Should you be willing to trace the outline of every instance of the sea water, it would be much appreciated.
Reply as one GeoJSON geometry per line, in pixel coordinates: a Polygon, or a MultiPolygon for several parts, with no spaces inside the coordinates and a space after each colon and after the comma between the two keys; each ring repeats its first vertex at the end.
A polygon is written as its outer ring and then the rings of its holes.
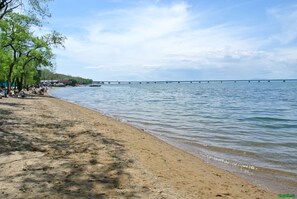
{"type": "Polygon", "coordinates": [[[208,162],[248,178],[257,184],[263,185],[276,193],[296,193],[297,188],[297,82],[255,82],[191,83],[141,83],[126,84],[102,85],[102,87],[79,87],[51,90],[50,95],[77,103],[117,118],[143,129],[165,141],[198,156],[208,162]]]}

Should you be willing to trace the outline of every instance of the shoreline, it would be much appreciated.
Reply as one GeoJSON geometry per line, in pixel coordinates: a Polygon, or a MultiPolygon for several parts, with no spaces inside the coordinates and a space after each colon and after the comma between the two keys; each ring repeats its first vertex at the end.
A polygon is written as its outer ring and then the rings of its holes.
{"type": "MultiPolygon", "coordinates": [[[[12,101],[16,104],[23,102],[28,106],[35,110],[35,114],[45,115],[51,112],[48,119],[52,123],[55,121],[62,121],[67,117],[67,123],[71,123],[74,126],[67,126],[68,131],[67,135],[71,137],[78,130],[86,132],[86,129],[98,132],[92,136],[97,139],[104,137],[103,142],[101,139],[102,148],[118,147],[118,149],[111,149],[107,154],[121,151],[122,154],[112,154],[111,159],[102,162],[103,167],[115,158],[119,160],[118,164],[124,164],[128,167],[121,172],[126,174],[121,177],[118,183],[125,187],[127,182],[134,182],[134,186],[141,185],[135,195],[139,194],[140,198],[147,198],[146,196],[158,197],[162,195],[166,198],[251,198],[277,198],[277,194],[271,193],[263,188],[258,187],[239,177],[227,171],[215,167],[207,163],[195,156],[171,145],[150,134],[130,125],[105,115],[100,114],[99,112],[64,100],[46,96],[44,97],[34,97],[31,99],[16,99],[10,98],[0,101],[0,105],[10,111],[15,108],[6,106],[4,102],[12,101]],[[42,112],[45,105],[48,110],[44,113],[42,112]],[[34,107],[38,105],[42,107],[34,107]]],[[[46,129],[48,125],[44,126],[42,130],[38,125],[29,127],[38,131],[50,132],[59,129],[54,126],[52,128],[46,129]]],[[[67,150],[65,156],[79,162],[81,154],[77,154],[71,151],[67,155],[67,150]]],[[[104,194],[117,196],[119,187],[114,187],[112,190],[106,189],[104,194]]],[[[27,112],[18,109],[20,115],[25,114],[28,118],[24,117],[25,120],[32,118],[31,111],[27,112]]],[[[7,158],[1,152],[0,162],[8,162],[7,158]]],[[[97,145],[93,139],[85,139],[86,143],[97,145]]],[[[93,157],[89,162],[92,160],[96,164],[101,161],[93,157]]],[[[62,136],[53,134],[51,138],[56,139],[62,136]]],[[[62,167],[57,167],[57,172],[64,169],[62,167]]],[[[49,144],[47,151],[51,151],[51,144],[49,144]]],[[[0,182],[1,187],[6,186],[4,182],[0,182]]],[[[57,192],[56,194],[66,194],[64,189],[61,193],[57,192]]],[[[99,180],[98,185],[106,183],[99,180]]],[[[7,173],[1,166],[1,172],[7,173]]],[[[94,148],[93,153],[99,150],[94,148]]],[[[37,117],[41,122],[43,118],[37,117]]],[[[69,141],[67,136],[65,142],[69,141]]],[[[16,155],[20,156],[20,154],[13,154],[12,156],[16,155]]],[[[37,137],[42,136],[36,133],[37,137]]],[[[84,155],[89,156],[90,152],[84,155]]],[[[82,178],[87,176],[77,176],[82,178]]],[[[5,182],[9,180],[4,178],[5,182]]],[[[30,156],[34,154],[26,154],[30,156]]],[[[3,131],[3,126],[0,130],[3,131]]],[[[60,162],[63,160],[56,160],[60,162]]],[[[6,185],[10,184],[8,181],[6,185]]]]}
{"type": "MultiPolygon", "coordinates": [[[[120,118],[107,112],[103,112],[95,107],[90,106],[86,104],[81,104],[78,102],[66,99],[56,98],[94,111],[102,115],[117,121],[133,127],[150,135],[157,139],[161,140],[167,144],[172,146],[192,155],[208,164],[220,169],[225,170],[233,174],[267,190],[274,193],[295,193],[295,188],[297,185],[295,180],[291,173],[288,173],[288,175],[275,177],[273,172],[278,172],[278,170],[274,170],[261,167],[251,166],[246,163],[240,164],[240,162],[231,162],[225,163],[223,158],[219,160],[215,158],[220,156],[210,156],[206,153],[199,152],[199,149],[192,148],[188,143],[183,142],[179,142],[179,139],[167,137],[160,134],[136,123],[132,123],[124,118],[120,118]],[[244,168],[246,167],[252,167],[250,168],[244,168]]],[[[286,174],[285,172],[282,172],[282,174],[286,174]]]]}

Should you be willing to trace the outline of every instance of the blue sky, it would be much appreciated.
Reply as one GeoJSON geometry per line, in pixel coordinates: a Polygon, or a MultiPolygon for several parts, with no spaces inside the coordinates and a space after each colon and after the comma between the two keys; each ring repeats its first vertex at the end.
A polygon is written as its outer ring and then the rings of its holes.
{"type": "Polygon", "coordinates": [[[168,80],[209,79],[246,79],[269,78],[297,78],[297,0],[214,0],[210,1],[202,0],[189,1],[169,0],[89,0],[85,1],[71,0],[56,0],[50,3],[52,17],[43,30],[54,29],[62,33],[68,38],[65,43],[66,49],[56,49],[56,72],[85,77],[95,80],[168,80]]]}

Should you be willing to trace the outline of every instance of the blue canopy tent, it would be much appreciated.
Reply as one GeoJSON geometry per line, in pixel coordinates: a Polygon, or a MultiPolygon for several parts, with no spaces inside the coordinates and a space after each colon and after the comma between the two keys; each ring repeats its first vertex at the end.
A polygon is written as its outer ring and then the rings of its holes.
{"type": "MultiPolygon", "coordinates": [[[[1,81],[0,82],[0,87],[7,87],[7,82],[1,81]]],[[[15,87],[15,83],[14,82],[11,86],[11,87],[15,87]]]]}

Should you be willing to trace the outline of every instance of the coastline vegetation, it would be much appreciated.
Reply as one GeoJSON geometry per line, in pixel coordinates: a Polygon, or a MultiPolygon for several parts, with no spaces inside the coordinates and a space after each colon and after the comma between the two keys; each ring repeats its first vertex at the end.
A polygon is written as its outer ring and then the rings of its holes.
{"type": "Polygon", "coordinates": [[[30,0],[26,1],[18,0],[0,0],[0,78],[0,82],[6,82],[8,93],[11,89],[12,85],[15,85],[19,91],[25,86],[37,83],[41,80],[41,74],[43,69],[52,69],[54,66],[54,62],[55,56],[53,52],[53,48],[64,47],[63,44],[66,38],[63,35],[56,31],[45,31],[46,33],[40,35],[44,23],[50,15],[47,4],[48,0],[30,0]]]}
{"type": "Polygon", "coordinates": [[[67,75],[63,74],[55,73],[48,69],[43,69],[41,72],[41,78],[44,80],[68,80],[72,82],[72,85],[83,84],[90,84],[94,81],[92,79],[88,79],[80,77],[70,76],[72,75],[67,75]]]}

